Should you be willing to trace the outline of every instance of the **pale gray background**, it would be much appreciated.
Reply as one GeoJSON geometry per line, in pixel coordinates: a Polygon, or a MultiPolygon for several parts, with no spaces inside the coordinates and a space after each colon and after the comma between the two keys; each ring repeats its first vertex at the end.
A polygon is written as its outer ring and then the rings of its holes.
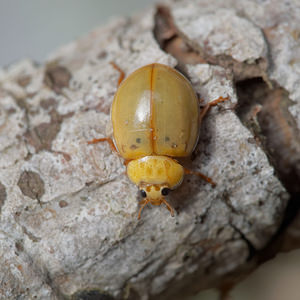
{"type": "Polygon", "coordinates": [[[0,66],[5,66],[22,58],[27,57],[39,62],[43,61],[48,54],[58,47],[86,33],[95,27],[106,23],[111,17],[121,15],[130,15],[152,5],[158,1],[154,0],[47,0],[0,0],[0,66]]]}

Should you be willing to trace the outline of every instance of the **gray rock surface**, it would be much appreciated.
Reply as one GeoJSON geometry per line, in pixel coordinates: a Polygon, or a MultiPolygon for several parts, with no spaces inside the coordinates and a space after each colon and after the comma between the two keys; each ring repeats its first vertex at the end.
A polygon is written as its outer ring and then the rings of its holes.
{"type": "Polygon", "coordinates": [[[209,287],[218,287],[233,273],[243,274],[248,265],[256,265],[252,258],[269,244],[281,224],[289,195],[282,183],[275,175],[264,148],[250,128],[245,126],[234,110],[238,102],[236,91],[236,81],[261,76],[270,85],[279,85],[287,91],[291,100],[295,101],[289,110],[299,127],[299,26],[296,1],[285,5],[278,1],[229,1],[222,5],[217,1],[192,1],[168,1],[169,7],[179,34],[194,51],[200,53],[208,62],[201,64],[185,64],[182,68],[205,103],[227,94],[231,100],[212,109],[204,121],[194,160],[185,160],[185,166],[211,176],[217,184],[216,189],[192,176],[187,176],[181,186],[169,196],[169,200],[176,209],[176,215],[173,219],[164,207],[148,207],[144,209],[141,221],[137,221],[138,199],[137,189],[127,178],[122,159],[112,152],[107,144],[87,145],[88,140],[106,136],[110,106],[117,88],[118,72],[109,64],[112,60],[128,74],[139,67],[154,61],[176,67],[179,61],[163,50],[153,34],[155,8],[130,19],[120,18],[63,47],[52,54],[43,66],[25,60],[0,71],[0,270],[0,299],[62,299],[66,297],[82,299],[89,294],[115,299],[183,299],[183,296],[209,287]]]}

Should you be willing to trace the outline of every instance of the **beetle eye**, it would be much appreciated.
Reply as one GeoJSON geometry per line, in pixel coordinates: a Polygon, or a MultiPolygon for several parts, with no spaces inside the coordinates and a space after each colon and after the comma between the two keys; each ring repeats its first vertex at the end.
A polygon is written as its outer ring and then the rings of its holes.
{"type": "Polygon", "coordinates": [[[140,190],[140,193],[143,198],[147,197],[147,193],[143,190],[140,190]]]}
{"type": "Polygon", "coordinates": [[[170,190],[169,188],[163,188],[161,192],[162,195],[165,196],[169,194],[170,190]]]}

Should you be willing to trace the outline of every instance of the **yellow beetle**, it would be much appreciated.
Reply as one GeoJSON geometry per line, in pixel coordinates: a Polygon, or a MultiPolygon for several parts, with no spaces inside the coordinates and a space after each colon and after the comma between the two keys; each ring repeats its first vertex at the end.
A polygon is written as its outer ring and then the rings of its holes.
{"type": "Polygon", "coordinates": [[[200,173],[186,169],[173,158],[190,156],[197,143],[201,121],[210,107],[228,99],[221,97],[207,104],[200,112],[198,99],[189,81],[177,71],[165,65],[154,63],[140,68],[134,72],[122,82],[124,74],[120,68],[112,63],[114,67],[120,72],[119,87],[114,98],[111,111],[111,117],[113,128],[113,140],[109,138],[93,139],[89,144],[105,141],[109,142],[111,148],[124,158],[129,179],[139,187],[143,199],[140,203],[141,206],[137,217],[140,219],[142,209],[149,202],[155,206],[164,203],[174,217],[174,210],[164,197],[172,190],[179,186],[183,180],[184,174],[196,174],[211,184],[215,185],[211,179],[200,173]]]}

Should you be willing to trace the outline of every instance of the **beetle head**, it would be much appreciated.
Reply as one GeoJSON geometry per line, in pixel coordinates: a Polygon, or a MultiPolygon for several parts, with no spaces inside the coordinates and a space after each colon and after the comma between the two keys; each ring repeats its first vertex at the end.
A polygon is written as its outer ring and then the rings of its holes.
{"type": "Polygon", "coordinates": [[[141,195],[144,199],[140,202],[141,207],[140,208],[138,216],[138,219],[140,219],[142,210],[149,202],[153,205],[160,205],[164,203],[169,211],[170,211],[172,216],[174,216],[174,211],[170,204],[165,200],[164,196],[168,195],[168,194],[170,190],[168,186],[163,184],[159,185],[157,184],[153,184],[151,185],[143,185],[139,186],[141,195]]]}
{"type": "Polygon", "coordinates": [[[130,180],[138,186],[144,199],[140,203],[141,206],[138,217],[139,219],[143,207],[149,203],[149,202],[154,205],[159,205],[164,203],[173,217],[174,211],[170,204],[165,200],[164,196],[166,196],[171,189],[174,189],[181,184],[184,176],[184,169],[177,161],[166,156],[159,156],[153,155],[131,160],[127,165],[127,174],[130,180]]]}

